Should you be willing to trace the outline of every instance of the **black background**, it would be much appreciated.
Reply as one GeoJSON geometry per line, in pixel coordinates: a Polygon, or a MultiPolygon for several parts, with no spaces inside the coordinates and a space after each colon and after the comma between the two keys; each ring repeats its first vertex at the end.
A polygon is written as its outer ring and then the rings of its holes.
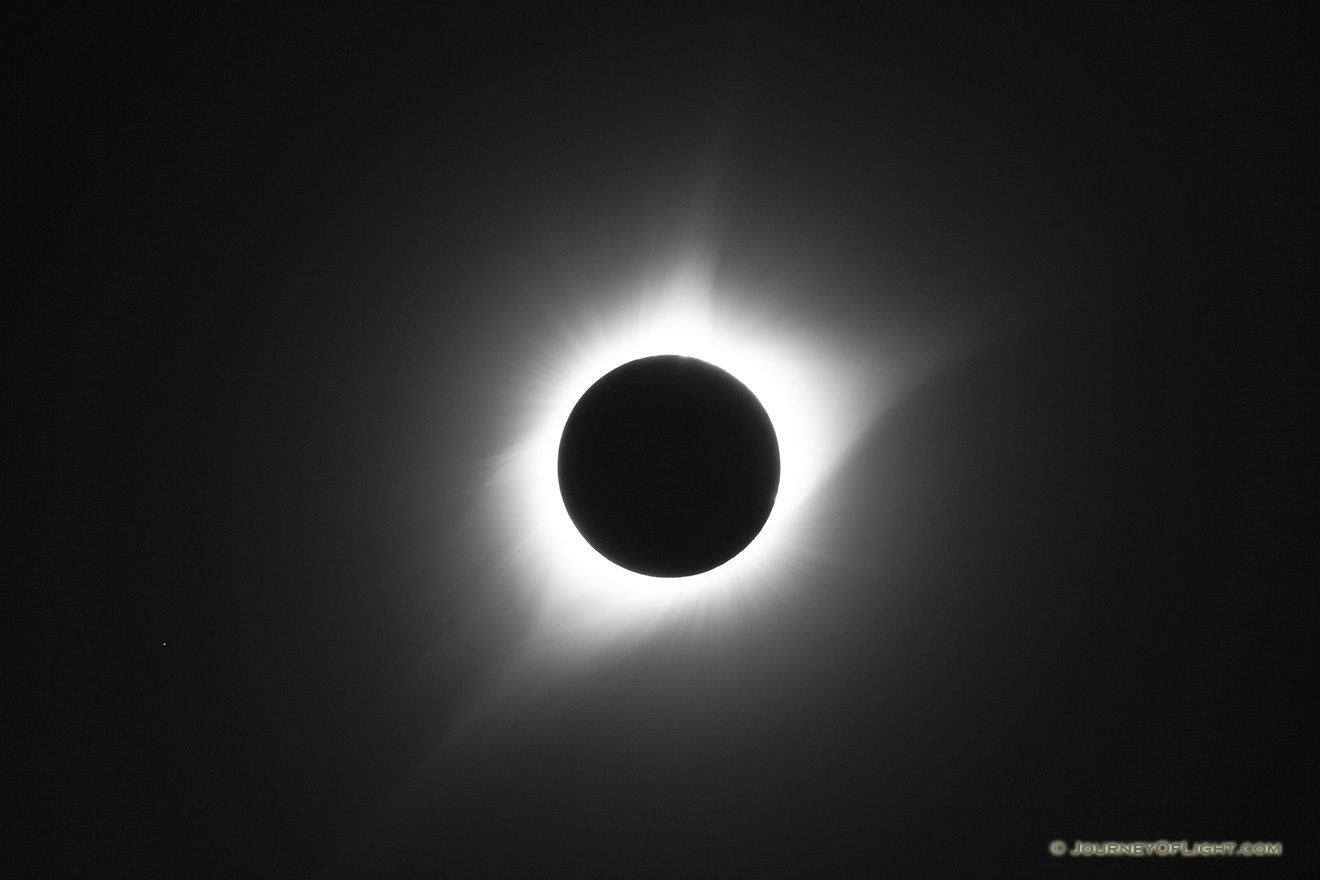
{"type": "Polygon", "coordinates": [[[1301,510],[1311,340],[1299,307],[1312,279],[1297,257],[1313,240],[1302,16],[1217,6],[1169,16],[1056,5],[976,12],[947,7],[837,12],[755,6],[603,12],[472,7],[382,14],[86,11],[56,19],[7,12],[13,87],[9,312],[19,519],[10,590],[34,600],[9,651],[19,737],[14,836],[49,868],[177,876],[822,876],[1074,873],[1082,860],[1048,856],[1049,840],[1283,840],[1284,859],[1193,864],[1195,870],[1295,867],[1315,840],[1315,750],[1295,746],[1314,730],[1313,653],[1297,638],[1314,620],[1298,550],[1315,525],[1301,510]],[[520,609],[500,605],[498,568],[472,556],[465,515],[482,488],[480,463],[510,439],[503,408],[523,351],[566,315],[572,286],[645,271],[656,247],[710,230],[721,265],[801,286],[804,307],[865,335],[882,314],[929,322],[992,302],[1033,319],[939,369],[890,408],[828,487],[835,558],[783,608],[751,611],[724,642],[670,631],[565,681],[463,761],[435,757],[435,746],[519,634],[520,609]]]}

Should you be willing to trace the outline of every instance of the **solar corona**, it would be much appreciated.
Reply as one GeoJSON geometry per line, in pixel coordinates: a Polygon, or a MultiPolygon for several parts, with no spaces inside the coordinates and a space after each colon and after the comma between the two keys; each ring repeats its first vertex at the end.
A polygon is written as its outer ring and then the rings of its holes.
{"type": "Polygon", "coordinates": [[[629,279],[547,299],[543,314],[527,323],[526,345],[509,372],[501,431],[507,445],[489,460],[475,538],[489,564],[487,578],[527,615],[526,651],[545,669],[678,625],[688,632],[714,632],[752,608],[783,600],[830,556],[831,494],[823,489],[892,396],[892,375],[881,370],[870,339],[809,318],[799,292],[717,278],[705,259],[683,257],[629,279]]]}

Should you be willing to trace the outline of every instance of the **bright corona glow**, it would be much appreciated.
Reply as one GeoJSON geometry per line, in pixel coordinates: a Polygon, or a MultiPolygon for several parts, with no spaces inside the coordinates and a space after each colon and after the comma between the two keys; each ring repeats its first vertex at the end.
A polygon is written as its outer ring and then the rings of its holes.
{"type": "Polygon", "coordinates": [[[534,351],[522,387],[511,396],[516,412],[515,440],[496,462],[488,486],[488,519],[507,555],[513,582],[533,612],[535,642],[555,655],[582,654],[675,617],[711,619],[730,612],[767,590],[786,590],[815,553],[804,516],[818,491],[878,413],[887,395],[874,364],[866,357],[851,355],[839,339],[793,318],[791,311],[767,295],[716,289],[710,272],[690,259],[660,279],[644,279],[631,294],[612,293],[559,328],[558,338],[534,351]],[[635,359],[664,353],[697,357],[731,373],[757,396],[773,422],[780,448],[781,472],[777,502],[760,534],[737,556],[711,571],[685,578],[655,578],[625,570],[599,555],[580,535],[565,510],[557,480],[558,445],[568,416],[584,392],[609,371],[635,359]]]}

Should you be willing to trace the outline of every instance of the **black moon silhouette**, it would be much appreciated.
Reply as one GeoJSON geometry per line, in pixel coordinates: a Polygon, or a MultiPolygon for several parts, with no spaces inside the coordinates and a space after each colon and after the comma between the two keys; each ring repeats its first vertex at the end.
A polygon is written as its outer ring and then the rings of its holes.
{"type": "Polygon", "coordinates": [[[559,446],[558,481],[568,514],[581,535],[600,554],[623,568],[654,577],[684,577],[711,570],[738,555],[761,531],[773,507],[779,483],[780,459],[776,434],[768,414],[752,392],[728,372],[696,358],[662,354],[629,362],[604,375],[581,397],[568,418],[559,446]]]}

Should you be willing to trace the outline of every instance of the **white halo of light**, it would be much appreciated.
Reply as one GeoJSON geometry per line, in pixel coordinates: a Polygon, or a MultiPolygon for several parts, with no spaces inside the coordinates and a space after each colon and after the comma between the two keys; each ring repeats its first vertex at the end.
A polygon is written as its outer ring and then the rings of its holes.
{"type": "Polygon", "coordinates": [[[719,288],[706,264],[692,258],[679,260],[674,270],[645,277],[632,291],[601,297],[604,305],[586,306],[560,326],[557,338],[541,339],[529,357],[522,386],[509,396],[515,414],[514,441],[494,461],[487,485],[488,519],[522,600],[532,612],[532,651],[543,659],[582,657],[679,616],[688,621],[719,619],[751,602],[766,601],[765,593],[792,588],[793,574],[815,554],[803,512],[877,415],[889,396],[874,360],[840,345],[840,338],[804,323],[772,295],[719,288]],[[564,425],[582,394],[610,370],[639,358],[666,354],[697,357],[731,373],[757,396],[773,423],[780,449],[781,473],[777,501],[761,532],[739,555],[710,571],[684,578],[657,578],[630,572],[605,559],[584,540],[571,521],[561,499],[557,474],[558,449],[564,425]]]}

